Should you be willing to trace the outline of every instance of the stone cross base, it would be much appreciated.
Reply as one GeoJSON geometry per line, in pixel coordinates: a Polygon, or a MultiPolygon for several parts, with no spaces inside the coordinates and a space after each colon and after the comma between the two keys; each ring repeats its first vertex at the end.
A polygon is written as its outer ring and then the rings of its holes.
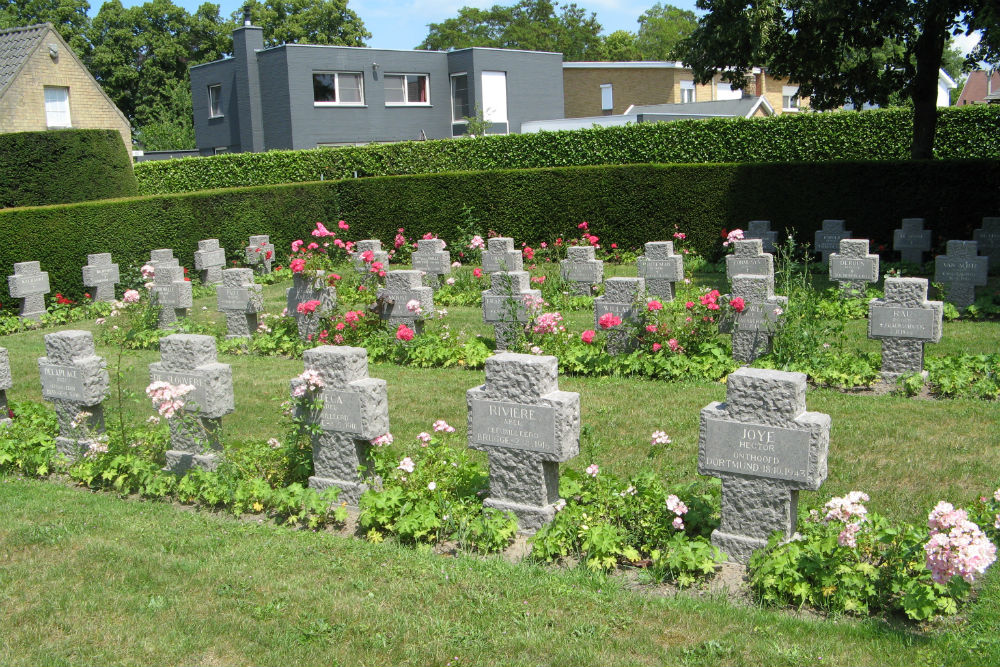
{"type": "Polygon", "coordinates": [[[41,316],[46,313],[44,295],[40,294],[35,294],[23,297],[22,304],[19,315],[23,319],[29,319],[37,321],[41,321],[41,316]]]}
{"type": "Polygon", "coordinates": [[[963,309],[967,308],[975,303],[975,285],[966,282],[958,283],[953,282],[947,285],[946,290],[946,300],[950,302],[959,309],[963,309]]]}
{"type": "Polygon", "coordinates": [[[920,340],[896,338],[884,338],[882,342],[882,366],[881,373],[883,381],[894,384],[900,376],[909,373],[920,372],[926,380],[928,376],[927,372],[923,371],[924,349],[924,341],[920,340]]]}
{"type": "Polygon", "coordinates": [[[409,328],[413,330],[416,335],[422,335],[424,328],[424,319],[417,319],[401,317],[390,317],[385,320],[390,332],[394,333],[402,323],[404,324],[409,328]]]}
{"type": "Polygon", "coordinates": [[[646,288],[649,295],[658,297],[659,300],[669,302],[675,300],[675,289],[674,282],[668,279],[656,278],[646,278],[646,288]]]}
{"type": "Polygon", "coordinates": [[[309,487],[319,491],[332,487],[340,488],[339,500],[353,506],[357,506],[361,496],[369,486],[358,479],[358,467],[363,466],[371,470],[370,442],[356,437],[349,433],[325,431],[313,438],[313,459],[315,475],[309,478],[309,487]]]}
{"type": "Polygon", "coordinates": [[[790,488],[789,483],[778,480],[744,477],[737,475],[722,475],[722,521],[718,529],[714,530],[711,536],[711,543],[729,556],[733,561],[745,564],[749,562],[752,552],[765,546],[770,535],[775,531],[782,531],[786,538],[791,537],[790,527],[795,527],[798,491],[790,488]]]}
{"type": "Polygon", "coordinates": [[[733,331],[732,336],[732,345],[733,359],[742,363],[751,363],[759,357],[767,354],[771,351],[772,335],[769,331],[733,331]]]}
{"type": "Polygon", "coordinates": [[[0,389],[0,425],[4,425],[12,422],[8,415],[8,404],[5,390],[0,389]]]}
{"type": "Polygon", "coordinates": [[[524,325],[520,323],[504,322],[494,323],[494,331],[497,351],[505,351],[517,346],[518,342],[524,339],[524,325]]]}
{"type": "Polygon", "coordinates": [[[520,531],[524,533],[534,533],[545,524],[551,522],[555,514],[554,504],[558,499],[558,479],[559,463],[551,460],[551,454],[497,448],[489,450],[490,496],[484,500],[484,506],[511,512],[517,517],[520,531]]]}
{"type": "Polygon", "coordinates": [[[60,435],[56,437],[56,447],[58,452],[72,459],[78,458],[88,451],[90,442],[94,436],[104,432],[104,422],[103,407],[101,403],[91,406],[81,406],[79,402],[63,399],[47,399],[52,403],[57,415],[60,435]],[[76,416],[82,411],[90,412],[92,416],[88,418],[85,423],[80,423],[75,427],[71,426],[76,416]]]}
{"type": "Polygon", "coordinates": [[[241,332],[239,333],[227,333],[226,340],[241,338],[246,339],[251,338],[253,334],[258,328],[258,313],[231,312],[225,312],[228,332],[241,332]]]}
{"type": "Polygon", "coordinates": [[[924,263],[923,257],[925,253],[923,250],[910,248],[900,250],[901,261],[907,263],[920,265],[924,263]]]}
{"type": "Polygon", "coordinates": [[[92,300],[95,302],[103,302],[110,303],[116,301],[115,290],[115,283],[110,283],[102,282],[91,288],[92,292],[92,300]]]}
{"type": "Polygon", "coordinates": [[[171,437],[171,449],[166,452],[166,463],[165,470],[182,476],[189,468],[196,467],[214,471],[222,460],[222,446],[218,436],[221,426],[221,418],[198,417],[190,414],[181,419],[174,417],[168,421],[171,437]]]}
{"type": "Polygon", "coordinates": [[[624,321],[621,325],[612,329],[605,330],[606,336],[606,349],[609,355],[625,354],[631,352],[637,348],[638,343],[633,334],[632,330],[632,323],[628,321],[624,321]]]}
{"type": "Polygon", "coordinates": [[[594,292],[594,283],[568,280],[565,283],[568,293],[573,296],[593,296],[594,292]]]}
{"type": "Polygon", "coordinates": [[[861,298],[865,297],[867,283],[864,281],[839,281],[842,298],[861,298]]]}

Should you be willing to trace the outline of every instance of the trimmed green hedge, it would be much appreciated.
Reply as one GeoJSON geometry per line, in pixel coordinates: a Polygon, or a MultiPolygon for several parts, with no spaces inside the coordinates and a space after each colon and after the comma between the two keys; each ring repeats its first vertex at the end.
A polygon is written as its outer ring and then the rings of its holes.
{"type": "MultiPolygon", "coordinates": [[[[721,228],[741,227],[749,219],[771,219],[776,230],[793,229],[800,240],[810,241],[822,218],[844,218],[858,236],[872,238],[875,247],[888,242],[901,217],[925,216],[939,246],[947,239],[967,239],[982,217],[1000,210],[1000,160],[961,161],[599,166],[401,176],[254,187],[0,211],[0,271],[10,273],[14,262],[39,259],[50,274],[52,288],[73,296],[82,292],[80,269],[89,253],[110,252],[122,268],[143,263],[153,248],[172,248],[182,263],[191,267],[198,240],[219,237],[230,258],[239,257],[251,234],[269,233],[283,262],[291,240],[306,237],[316,221],[332,222],[342,218],[351,223],[350,239],[379,238],[388,245],[400,226],[411,236],[432,232],[451,242],[458,238],[464,207],[470,207],[481,235],[489,229],[531,243],[579,236],[578,223],[584,219],[605,244],[615,242],[624,248],[638,247],[645,241],[669,238],[676,224],[702,253],[719,253],[721,228]]],[[[8,305],[6,280],[1,282],[0,301],[8,305]]]]}
{"type": "Polygon", "coordinates": [[[120,133],[113,130],[89,129],[70,129],[4,134],[0,134],[0,208],[64,203],[138,195],[138,184],[132,166],[132,160],[126,149],[120,133]]]}
{"type": "MultiPolygon", "coordinates": [[[[613,164],[772,162],[846,160],[899,160],[908,158],[912,129],[912,111],[905,109],[852,112],[787,114],[768,118],[683,121],[568,131],[341,148],[230,154],[177,160],[143,162],[135,167],[142,194],[162,194],[216,188],[342,179],[350,177],[613,164]]],[[[939,159],[1000,158],[1000,106],[977,105],[940,111],[935,151],[939,159]]]]}

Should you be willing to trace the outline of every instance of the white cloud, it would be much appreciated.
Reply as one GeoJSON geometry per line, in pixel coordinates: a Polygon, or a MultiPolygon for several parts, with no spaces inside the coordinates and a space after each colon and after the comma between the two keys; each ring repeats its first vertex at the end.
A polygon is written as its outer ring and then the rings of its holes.
{"type": "Polygon", "coordinates": [[[981,34],[978,30],[969,35],[962,34],[953,37],[953,45],[958,48],[966,55],[977,46],[981,38],[981,34]]]}

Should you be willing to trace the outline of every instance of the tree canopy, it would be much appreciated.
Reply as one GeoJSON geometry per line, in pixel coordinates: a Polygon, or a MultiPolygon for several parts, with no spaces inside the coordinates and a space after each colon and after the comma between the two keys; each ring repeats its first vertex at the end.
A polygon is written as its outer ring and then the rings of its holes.
{"type": "Polygon", "coordinates": [[[636,44],[644,60],[675,60],[681,58],[681,52],[678,48],[683,39],[689,36],[697,26],[697,17],[693,12],[658,2],[638,17],[639,29],[636,39],[636,44]]]}

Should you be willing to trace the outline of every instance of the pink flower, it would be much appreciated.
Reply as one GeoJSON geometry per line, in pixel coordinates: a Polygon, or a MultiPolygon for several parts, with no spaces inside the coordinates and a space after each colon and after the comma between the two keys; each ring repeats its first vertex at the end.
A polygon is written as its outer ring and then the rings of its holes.
{"type": "Polygon", "coordinates": [[[428,232],[423,235],[423,240],[430,240],[435,238],[434,234],[430,232],[428,232]]]}
{"type": "Polygon", "coordinates": [[[684,524],[682,519],[679,515],[673,519],[672,524],[673,528],[679,531],[684,529],[684,524]]]}
{"type": "Polygon", "coordinates": [[[338,345],[343,344],[344,340],[344,339],[343,335],[338,333],[339,334],[335,334],[333,338],[333,342],[338,345]]]}
{"type": "Polygon", "coordinates": [[[598,321],[599,326],[603,329],[609,329],[618,326],[622,323],[622,319],[612,313],[606,313],[600,317],[598,321]]]}
{"type": "Polygon", "coordinates": [[[594,478],[596,478],[599,473],[599,468],[596,464],[592,464],[586,468],[586,474],[594,478]]]}
{"type": "Polygon", "coordinates": [[[541,248],[547,248],[547,243],[545,242],[541,242],[540,245],[541,248]]]}
{"type": "Polygon", "coordinates": [[[578,226],[578,229],[588,230],[588,222],[584,221],[585,222],[581,222],[578,226]]]}
{"type": "Polygon", "coordinates": [[[687,309],[691,309],[693,308],[695,304],[691,301],[687,301],[685,304],[685,308],[687,309]]]}
{"type": "Polygon", "coordinates": [[[659,351],[662,347],[663,346],[659,343],[657,342],[652,344],[652,351],[655,352],[659,351]]]}
{"type": "Polygon", "coordinates": [[[534,250],[530,247],[525,247],[522,251],[524,258],[528,260],[532,260],[534,256],[534,250]]]}
{"type": "Polygon", "coordinates": [[[581,341],[587,344],[591,344],[596,334],[595,330],[585,330],[581,335],[581,341]]]}
{"type": "Polygon", "coordinates": [[[316,222],[316,228],[311,233],[312,236],[317,237],[323,237],[334,236],[334,234],[327,229],[321,222],[316,222]]]}
{"type": "Polygon", "coordinates": [[[477,267],[478,268],[474,268],[473,273],[474,277],[477,278],[481,278],[483,274],[483,273],[482,269],[477,267]]]}
{"type": "Polygon", "coordinates": [[[413,473],[415,468],[415,464],[410,457],[406,457],[402,459],[396,469],[409,473],[413,473]]]}
{"type": "Polygon", "coordinates": [[[339,220],[338,225],[339,229],[344,230],[349,230],[349,225],[343,220],[339,220]]]}
{"type": "Polygon", "coordinates": [[[451,433],[455,432],[455,428],[449,425],[446,421],[442,420],[436,420],[433,425],[433,430],[436,432],[442,432],[451,433]]]}
{"type": "Polygon", "coordinates": [[[374,251],[368,250],[361,253],[361,258],[364,263],[371,264],[374,260],[374,251]]]}
{"type": "Polygon", "coordinates": [[[312,242],[308,244],[307,249],[308,250],[314,250],[320,247],[319,246],[316,242],[312,242]]]}
{"type": "Polygon", "coordinates": [[[310,300],[305,302],[304,302],[297,305],[297,312],[308,315],[314,313],[318,307],[322,303],[318,300],[310,300]]]}
{"type": "Polygon", "coordinates": [[[659,301],[654,299],[647,303],[647,308],[650,312],[662,310],[664,305],[659,301]]]}
{"type": "Polygon", "coordinates": [[[675,352],[682,351],[682,349],[677,339],[672,338],[668,340],[668,346],[670,347],[671,351],[675,352]]]}
{"type": "Polygon", "coordinates": [[[680,240],[684,240],[686,238],[686,234],[678,232],[673,233],[673,238],[680,240]]]}
{"type": "Polygon", "coordinates": [[[396,338],[401,341],[407,342],[412,340],[414,338],[415,332],[404,324],[400,324],[397,330],[396,334],[396,338]]]}
{"type": "MultiPolygon", "coordinates": [[[[371,444],[378,446],[382,446],[390,444],[394,441],[394,438],[390,431],[371,440],[371,444]]],[[[407,457],[404,461],[410,460],[407,457]]]]}
{"type": "Polygon", "coordinates": [[[743,298],[739,297],[736,297],[730,300],[730,305],[735,311],[740,313],[744,311],[745,307],[745,303],[743,298]]]}
{"type": "Polygon", "coordinates": [[[429,443],[432,437],[428,432],[422,432],[416,436],[418,440],[425,444],[423,446],[429,443]]]}
{"type": "Polygon", "coordinates": [[[394,239],[394,247],[397,249],[405,245],[406,241],[405,237],[402,233],[398,233],[394,239]]]}
{"type": "Polygon", "coordinates": [[[647,325],[645,328],[648,333],[655,333],[658,329],[656,325],[647,325]]]}
{"type": "Polygon", "coordinates": [[[290,260],[290,267],[293,273],[300,273],[305,269],[306,261],[300,258],[290,260]]]}
{"type": "Polygon", "coordinates": [[[128,289],[130,290],[126,290],[123,296],[123,302],[127,304],[131,304],[139,302],[141,297],[139,291],[132,289],[128,289]]]}
{"type": "Polygon", "coordinates": [[[610,247],[613,249],[617,249],[617,243],[612,243],[610,247]]]}
{"type": "Polygon", "coordinates": [[[358,320],[363,311],[347,311],[344,316],[344,320],[349,324],[355,324],[358,320]]]}
{"type": "Polygon", "coordinates": [[[292,242],[291,247],[292,252],[298,252],[301,247],[304,243],[304,241],[300,240],[296,240],[292,242]]]}
{"type": "Polygon", "coordinates": [[[337,331],[341,331],[345,329],[346,325],[344,322],[338,322],[335,324],[335,328],[337,331]]]}

